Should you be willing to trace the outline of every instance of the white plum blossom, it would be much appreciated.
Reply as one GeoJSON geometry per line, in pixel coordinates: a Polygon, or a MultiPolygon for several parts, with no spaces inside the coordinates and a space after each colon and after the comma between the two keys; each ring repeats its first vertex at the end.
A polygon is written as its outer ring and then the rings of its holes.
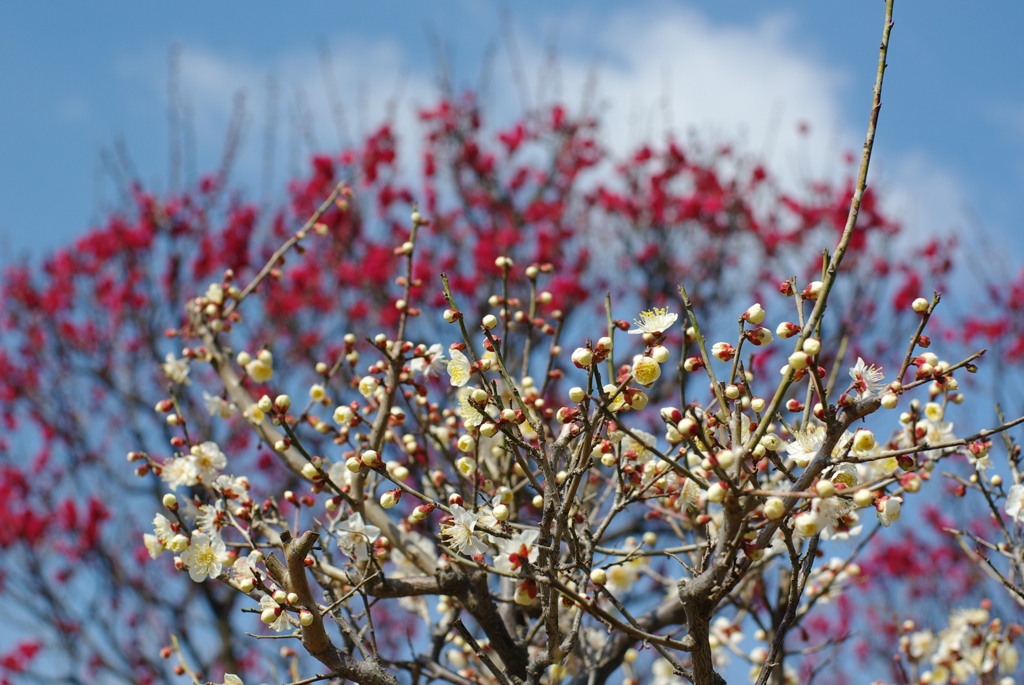
{"type": "Polygon", "coordinates": [[[189,358],[176,358],[173,353],[168,353],[165,357],[165,363],[162,364],[163,370],[167,378],[178,384],[190,385],[191,381],[188,377],[190,371],[189,358]]]}
{"type": "Polygon", "coordinates": [[[485,419],[485,415],[478,410],[470,401],[474,389],[468,388],[461,388],[457,397],[459,414],[463,421],[468,426],[479,426],[485,419]]]}
{"type": "Polygon", "coordinates": [[[455,550],[464,554],[472,555],[486,553],[487,547],[481,540],[474,535],[474,530],[479,517],[475,514],[454,503],[450,508],[452,516],[451,520],[442,522],[441,534],[443,539],[455,550]]]}
{"type": "Polygon", "coordinates": [[[1009,488],[1009,489],[1004,507],[1007,514],[1014,520],[1019,522],[1024,520],[1022,509],[1024,509],[1024,485],[1016,484],[1009,488]]]}
{"type": "Polygon", "coordinates": [[[156,559],[161,554],[165,551],[164,539],[159,538],[158,536],[146,533],[143,537],[145,545],[149,555],[152,559],[156,559]]]}
{"type": "Polygon", "coordinates": [[[219,396],[211,394],[204,390],[203,395],[204,405],[210,416],[218,416],[223,419],[229,418],[237,412],[237,406],[233,403],[227,401],[219,396]]]}
{"type": "Polygon", "coordinates": [[[171,527],[171,523],[164,515],[157,513],[153,519],[154,533],[156,537],[165,542],[174,534],[171,527]]]}
{"type": "MultiPolygon", "coordinates": [[[[897,435],[897,445],[901,448],[908,448],[923,444],[930,446],[934,445],[945,444],[956,441],[952,423],[944,421],[933,421],[926,418],[916,422],[916,428],[923,428],[925,432],[924,439],[914,441],[915,426],[909,425],[897,435]]],[[[933,449],[922,452],[923,456],[932,461],[940,459],[944,455],[956,451],[957,447],[944,447],[946,448],[933,449]]]]}
{"type": "Polygon", "coordinates": [[[171,522],[162,514],[157,514],[153,519],[153,534],[145,533],[142,537],[142,541],[145,545],[145,549],[150,554],[150,558],[155,559],[161,555],[167,549],[167,545],[174,536],[174,532],[171,528],[171,522]]]}
{"type": "Polygon", "coordinates": [[[640,463],[645,463],[655,456],[652,450],[656,447],[657,439],[655,435],[639,429],[630,429],[631,435],[625,435],[622,439],[621,446],[624,453],[632,450],[635,454],[635,460],[640,463]]]}
{"type": "MultiPolygon", "coordinates": [[[[822,538],[826,540],[842,541],[859,536],[863,529],[863,525],[859,523],[859,514],[855,511],[848,511],[834,524],[822,532],[822,538]]],[[[840,498],[829,498],[835,500],[840,498]]]]}
{"type": "Polygon", "coordinates": [[[645,334],[643,333],[656,334],[661,333],[671,327],[678,318],[677,314],[668,312],[668,308],[659,308],[655,307],[650,310],[641,311],[639,320],[634,319],[634,324],[635,328],[628,331],[629,334],[645,334]]]}
{"type": "Polygon", "coordinates": [[[651,681],[651,685],[683,685],[687,682],[683,678],[675,674],[674,668],[670,662],[663,658],[658,658],[652,664],[651,668],[653,677],[651,681]]]}
{"type": "Polygon", "coordinates": [[[786,450],[790,456],[799,467],[806,467],[817,453],[824,442],[826,433],[825,429],[815,424],[809,424],[806,429],[798,431],[794,436],[794,440],[786,445],[786,450]]]}
{"type": "Polygon", "coordinates": [[[221,284],[214,282],[209,284],[205,296],[211,303],[219,305],[223,304],[224,300],[224,291],[221,284]]]}
{"type": "Polygon", "coordinates": [[[212,505],[206,504],[199,506],[196,518],[196,524],[199,531],[211,536],[219,534],[220,529],[223,527],[226,516],[223,507],[222,500],[218,500],[212,505]]]}
{"type": "Polygon", "coordinates": [[[853,381],[854,390],[857,392],[859,398],[864,399],[871,397],[879,393],[884,386],[884,375],[882,369],[873,365],[867,365],[862,358],[858,357],[856,364],[848,371],[853,381]]]}
{"type": "Polygon", "coordinates": [[[424,356],[412,359],[409,363],[410,370],[415,374],[419,374],[424,378],[429,378],[440,373],[440,371],[445,365],[446,358],[443,352],[443,348],[441,344],[433,344],[426,352],[424,356]]]}
{"type": "Polygon", "coordinates": [[[249,481],[244,477],[236,477],[232,475],[220,474],[211,485],[219,492],[229,499],[237,499],[243,503],[251,500],[248,494],[249,488],[249,481]]]}
{"type": "Polygon", "coordinates": [[[165,461],[161,467],[161,477],[168,485],[172,491],[176,491],[179,486],[189,487],[198,484],[198,471],[195,462],[190,459],[179,457],[174,457],[165,461]]]}
{"type": "Polygon", "coordinates": [[[192,536],[189,545],[181,555],[182,562],[188,567],[191,579],[196,582],[203,582],[207,577],[216,578],[221,574],[224,564],[229,560],[224,541],[217,535],[210,536],[202,532],[195,532],[192,536]]]}
{"type": "Polygon", "coordinates": [[[251,591],[251,587],[255,585],[255,581],[256,577],[255,572],[256,565],[250,556],[241,556],[236,559],[231,568],[231,575],[243,590],[247,590],[251,591]]]}
{"type": "Polygon", "coordinates": [[[450,381],[451,385],[460,388],[466,385],[470,378],[472,371],[472,366],[468,358],[459,349],[450,349],[451,359],[447,364],[447,371],[450,377],[450,381]]]}
{"type": "Polygon", "coordinates": [[[936,644],[935,637],[931,630],[922,630],[914,632],[910,636],[910,643],[908,648],[908,652],[912,659],[919,660],[931,653],[936,644]]]}
{"type": "Polygon", "coordinates": [[[644,561],[644,557],[636,557],[623,563],[610,566],[606,569],[607,575],[607,579],[606,586],[614,593],[624,593],[633,588],[639,577],[644,561]]]}
{"type": "Polygon", "coordinates": [[[876,504],[877,517],[882,526],[887,527],[893,522],[899,519],[901,511],[902,497],[886,497],[876,504]]]}
{"type": "Polygon", "coordinates": [[[495,556],[494,565],[498,570],[507,573],[517,573],[524,561],[535,562],[540,551],[533,546],[539,535],[539,531],[532,529],[517,532],[511,539],[503,540],[499,543],[500,554],[495,556]]]}
{"type": "Polygon", "coordinates": [[[254,426],[258,426],[263,423],[265,416],[265,412],[258,407],[257,404],[253,403],[243,411],[243,415],[250,424],[254,426]]]}
{"type": "Polygon", "coordinates": [[[345,521],[338,525],[338,546],[347,555],[361,562],[369,560],[369,554],[367,549],[380,535],[380,529],[376,526],[365,524],[360,513],[355,513],[345,521]]]}
{"type": "Polygon", "coordinates": [[[361,379],[358,385],[358,389],[361,395],[366,398],[372,397],[379,387],[379,383],[375,377],[371,375],[367,375],[361,379]]]}
{"type": "Polygon", "coordinates": [[[211,484],[215,481],[220,473],[226,466],[226,457],[215,442],[207,441],[191,447],[189,459],[194,463],[198,479],[204,483],[211,484]]]}
{"type": "Polygon", "coordinates": [[[275,621],[267,624],[272,631],[281,632],[289,629],[291,625],[288,619],[288,615],[272,597],[265,595],[260,600],[260,607],[265,610],[272,609],[279,612],[275,621]]]}

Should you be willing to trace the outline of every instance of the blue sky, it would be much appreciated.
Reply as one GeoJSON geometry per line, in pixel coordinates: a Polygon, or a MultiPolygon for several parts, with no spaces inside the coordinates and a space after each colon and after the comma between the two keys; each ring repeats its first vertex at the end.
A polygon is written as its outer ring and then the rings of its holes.
{"type": "MultiPolygon", "coordinates": [[[[520,99],[511,80],[501,28],[502,7],[510,12],[527,79],[535,97],[543,59],[552,45],[558,53],[563,94],[577,103],[588,68],[600,64],[600,97],[608,103],[609,139],[621,148],[669,125],[680,131],[694,125],[705,137],[744,141],[748,149],[763,153],[780,173],[796,179],[836,169],[841,150],[858,148],[867,114],[883,8],[882,2],[759,2],[752,0],[698,3],[596,1],[555,3],[403,2],[183,2],[5,3],[0,8],[0,88],[6,97],[0,112],[0,232],[2,262],[46,250],[83,231],[101,215],[99,197],[114,200],[111,183],[98,190],[99,151],[122,137],[144,181],[160,188],[168,184],[167,61],[171,44],[182,46],[181,91],[195,113],[199,171],[216,166],[235,90],[246,89],[249,115],[236,181],[258,195],[268,77],[276,77],[281,94],[275,187],[280,189],[289,165],[286,110],[301,86],[309,100],[317,141],[323,148],[336,146],[339,138],[328,114],[318,51],[328,46],[350,127],[356,130],[382,118],[385,102],[401,82],[400,118],[431,99],[437,63],[431,47],[432,34],[446,46],[459,84],[477,84],[486,47],[496,46],[490,99],[494,112],[516,112],[520,99]],[[812,133],[806,141],[794,135],[796,121],[809,121],[812,133]],[[668,93],[673,121],[665,122],[658,100],[668,93]]],[[[874,172],[892,207],[914,232],[960,232],[968,244],[978,235],[1019,258],[1024,243],[1016,237],[1024,203],[1024,41],[1019,40],[1024,4],[1008,1],[979,4],[940,0],[898,1],[874,172]]]]}

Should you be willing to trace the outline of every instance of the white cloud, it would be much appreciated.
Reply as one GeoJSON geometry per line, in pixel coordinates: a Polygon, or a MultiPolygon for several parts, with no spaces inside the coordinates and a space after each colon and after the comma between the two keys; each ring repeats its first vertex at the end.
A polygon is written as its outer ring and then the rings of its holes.
{"type": "MultiPolygon", "coordinates": [[[[524,18],[517,18],[516,35],[532,97],[536,98],[549,47],[537,25],[557,26],[557,71],[547,73],[570,105],[577,105],[585,95],[593,98],[603,111],[604,142],[618,153],[645,139],[659,140],[668,128],[682,138],[693,130],[704,143],[736,143],[744,152],[763,157],[787,186],[796,187],[806,180],[843,174],[842,153],[859,150],[866,121],[868,90],[864,94],[864,106],[845,113],[841,98],[852,76],[798,49],[796,22],[782,15],[771,16],[752,26],[729,26],[713,22],[694,9],[656,3],[620,11],[610,16],[575,13],[528,19],[533,23],[523,31],[524,18]],[[595,63],[599,72],[596,94],[587,89],[595,63]],[[810,134],[798,133],[799,123],[809,123],[810,134]]],[[[235,91],[243,88],[249,95],[247,141],[239,167],[253,180],[260,165],[268,76],[274,76],[279,84],[277,180],[287,159],[289,116],[300,90],[308,100],[316,140],[323,149],[336,149],[340,137],[334,125],[318,50],[307,47],[258,63],[184,45],[181,89],[194,104],[200,147],[219,152],[235,91]]],[[[399,91],[395,120],[405,143],[415,143],[418,138],[415,108],[435,100],[435,66],[393,41],[338,37],[328,42],[348,129],[356,138],[386,115],[389,100],[399,91]]],[[[907,227],[929,233],[964,224],[965,193],[954,174],[918,151],[898,156],[880,146],[873,164],[872,178],[907,227]]],[[[522,110],[504,50],[500,50],[488,107],[496,125],[504,124],[522,110]]],[[[152,79],[155,94],[165,98],[164,65],[152,79]]],[[[404,145],[404,162],[415,163],[416,148],[404,145]]],[[[476,73],[479,56],[464,69],[476,73]]],[[[217,158],[205,159],[207,169],[217,158]]]]}

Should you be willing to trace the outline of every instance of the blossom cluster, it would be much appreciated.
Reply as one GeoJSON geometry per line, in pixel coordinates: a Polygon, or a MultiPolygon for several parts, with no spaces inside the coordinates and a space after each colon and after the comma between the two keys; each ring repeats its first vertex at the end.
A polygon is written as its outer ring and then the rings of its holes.
{"type": "MultiPolygon", "coordinates": [[[[324,619],[351,630],[353,588],[399,601],[388,612],[403,612],[433,631],[438,620],[461,639],[446,655],[447,667],[463,678],[490,679],[488,660],[521,678],[527,663],[544,663],[555,635],[578,644],[572,658],[546,662],[551,682],[582,673],[609,656],[599,625],[632,631],[629,610],[641,588],[665,593],[677,621],[707,625],[707,641],[684,649],[669,635],[657,636],[663,657],[651,666],[666,681],[686,671],[672,650],[722,667],[732,654],[750,662],[752,680],[761,678],[764,664],[782,658],[772,631],[742,632],[742,615],[726,609],[748,586],[788,572],[800,578],[790,620],[801,621],[816,607],[836,600],[861,572],[852,559],[815,563],[817,547],[865,535],[864,509],[873,508],[877,526],[890,527],[942,458],[962,452],[981,470],[986,456],[956,437],[944,413],[964,398],[954,374],[968,364],[940,361],[918,330],[899,374],[888,382],[882,369],[859,358],[843,375],[810,320],[824,284],[784,282],[779,291],[794,299],[796,322],[784,320],[771,331],[768,308],[756,302],[740,314],[736,340],[707,341],[684,288],[678,300],[686,325],[670,307],[652,307],[630,324],[614,320],[570,351],[561,344],[563,330],[539,317],[541,305],[553,304],[537,284],[551,272],[534,263],[519,271],[511,257],[497,257],[503,286],[476,320],[462,309],[443,274],[444,316],[457,340],[412,342],[381,331],[362,344],[346,334],[334,362],[319,361],[303,407],[282,389],[273,349],[231,353],[230,329],[243,320],[241,291],[226,278],[189,302],[189,323],[176,334],[191,343],[181,358],[211,366],[221,388],[203,396],[212,419],[234,423],[236,412],[308,491],[289,490],[258,502],[247,479],[222,474],[230,460],[215,442],[195,440],[174,396],[156,405],[173,430],[174,457],[160,461],[138,452],[139,475],[157,474],[172,491],[163,500],[174,521],[159,513],[144,541],[152,557],[168,549],[193,580],[218,579],[257,601],[261,620],[274,631],[298,630],[305,640],[324,640],[324,619]],[[515,639],[488,619],[487,601],[468,599],[446,573],[509,603],[523,622],[541,612],[535,639],[515,639]],[[708,379],[708,396],[653,409],[651,397],[667,397],[691,376],[708,379]],[[903,405],[886,439],[856,424],[873,413],[903,405]],[[483,631],[470,641],[455,628],[459,610],[469,611],[483,631]],[[758,354],[784,358],[778,382],[750,357],[758,354]],[[325,599],[312,601],[306,567],[321,587],[325,599]],[[721,610],[695,615],[690,607],[698,601],[721,610]],[[698,598],[687,593],[704,582],[714,582],[698,598]],[[791,337],[796,351],[773,353],[791,337]],[[321,538],[318,554],[309,546],[296,543],[321,538]],[[919,388],[928,398],[903,401],[919,388]]],[[[420,315],[409,289],[398,304],[397,331],[409,330],[420,315]]],[[[414,212],[404,284],[414,279],[415,230],[430,222],[414,212]]],[[[771,604],[745,604],[743,610],[770,624],[771,604]]],[[[627,640],[611,663],[630,665],[627,640]]],[[[188,376],[173,364],[164,370],[176,384],[188,376]]],[[[913,302],[912,311],[926,317],[935,304],[913,302]]],[[[559,324],[564,315],[552,308],[549,319],[559,324]]]]}

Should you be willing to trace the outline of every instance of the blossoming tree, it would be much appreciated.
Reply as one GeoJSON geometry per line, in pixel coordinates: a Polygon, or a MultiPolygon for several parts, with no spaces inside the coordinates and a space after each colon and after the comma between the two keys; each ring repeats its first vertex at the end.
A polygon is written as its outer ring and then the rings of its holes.
{"type": "MultiPolygon", "coordinates": [[[[36,435],[3,445],[5,456],[35,450],[34,459],[6,459],[2,467],[2,592],[37,637],[20,642],[0,664],[6,673],[66,680],[151,681],[182,675],[237,684],[241,675],[287,682],[606,682],[615,672],[632,681],[716,683],[728,658],[748,664],[752,681],[785,683],[814,658],[788,637],[860,577],[856,555],[877,530],[898,521],[904,502],[951,453],[985,460],[990,432],[955,436],[944,412],[964,398],[956,376],[973,369],[977,354],[950,364],[931,352],[926,327],[939,298],[919,299],[920,275],[908,268],[894,300],[909,329],[905,353],[873,335],[852,303],[875,302],[892,283],[877,248],[898,227],[883,216],[866,184],[891,21],[889,2],[869,133],[857,177],[847,186],[816,185],[805,199],[781,194],[764,168],[719,150],[645,147],[608,172],[595,118],[556,106],[527,117],[489,143],[473,99],[448,97],[421,115],[426,132],[422,189],[414,194],[398,174],[395,135],[384,126],[357,150],[315,158],[313,177],[291,187],[291,207],[272,216],[262,234],[258,210],[226,195],[226,178],[210,176],[192,193],[162,199],[135,188],[135,220],[120,218],[49,261],[41,284],[28,267],[8,274],[4,296],[9,335],[0,394],[8,427],[36,426],[36,435]],[[880,410],[903,406],[901,417],[884,440],[862,422],[880,410]],[[104,458],[125,444],[140,480],[104,458]],[[35,658],[43,644],[60,647],[50,665],[35,658]],[[727,324],[739,327],[729,341],[710,334],[727,324]],[[838,234],[823,263],[816,246],[838,234]],[[226,202],[224,229],[214,229],[217,207],[226,202]]],[[[934,679],[1012,669],[1011,631],[975,614],[956,614],[944,645],[985,644],[979,664],[908,626],[903,650],[934,679]]],[[[1021,493],[978,486],[1016,518],[1021,493]]]]}

